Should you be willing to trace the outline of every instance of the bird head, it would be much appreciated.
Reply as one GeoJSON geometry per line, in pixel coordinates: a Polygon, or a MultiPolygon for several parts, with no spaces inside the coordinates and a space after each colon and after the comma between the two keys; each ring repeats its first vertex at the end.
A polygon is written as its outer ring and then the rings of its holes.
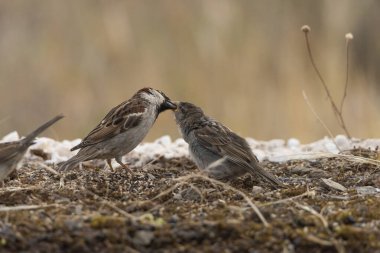
{"type": "Polygon", "coordinates": [[[143,88],[138,91],[135,95],[147,100],[150,103],[157,106],[158,110],[158,114],[166,110],[171,109],[169,110],[174,110],[177,108],[176,104],[171,101],[162,91],[151,88],[143,88]]]}
{"type": "Polygon", "coordinates": [[[201,108],[191,103],[185,102],[174,102],[177,106],[177,108],[174,112],[175,117],[176,121],[177,124],[182,127],[191,127],[191,125],[195,124],[202,120],[205,116],[201,108]]]}

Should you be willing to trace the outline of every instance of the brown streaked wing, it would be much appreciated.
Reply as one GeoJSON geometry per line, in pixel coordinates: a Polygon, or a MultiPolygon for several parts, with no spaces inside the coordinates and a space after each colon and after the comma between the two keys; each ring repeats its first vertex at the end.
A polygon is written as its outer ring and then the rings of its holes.
{"type": "Polygon", "coordinates": [[[141,101],[135,100],[131,100],[123,103],[119,105],[112,109],[98,125],[84,138],[80,144],[72,148],[71,150],[82,148],[100,143],[126,131],[131,128],[137,126],[136,122],[137,123],[141,121],[142,114],[146,111],[146,105],[141,101]]]}
{"type": "Polygon", "coordinates": [[[18,155],[18,152],[20,152],[20,142],[16,141],[14,142],[0,143],[0,163],[3,163],[10,160],[18,155]]]}
{"type": "Polygon", "coordinates": [[[232,162],[239,164],[248,164],[255,160],[256,160],[254,156],[250,151],[249,147],[244,145],[245,140],[240,140],[241,138],[223,126],[215,125],[208,125],[201,129],[195,130],[195,134],[198,139],[203,146],[212,152],[220,156],[225,157],[232,162]]]}
{"type": "Polygon", "coordinates": [[[230,131],[224,126],[210,125],[200,130],[194,130],[197,132],[195,134],[202,145],[209,150],[214,153],[227,158],[227,160],[243,168],[248,172],[252,174],[258,175],[265,179],[275,186],[284,186],[275,176],[268,172],[258,165],[258,160],[251,150],[247,142],[239,136],[234,133],[230,131]]]}

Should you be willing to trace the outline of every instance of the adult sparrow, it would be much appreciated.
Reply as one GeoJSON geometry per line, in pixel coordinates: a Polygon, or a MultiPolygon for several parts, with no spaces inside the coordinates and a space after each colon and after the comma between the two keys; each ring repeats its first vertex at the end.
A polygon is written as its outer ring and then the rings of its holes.
{"type": "Polygon", "coordinates": [[[33,145],[36,137],[42,132],[59,120],[63,118],[63,115],[58,115],[35,130],[29,134],[24,138],[18,141],[10,142],[0,143],[0,182],[2,181],[9,175],[17,168],[21,167],[21,161],[29,146],[33,145]]]}
{"type": "Polygon", "coordinates": [[[202,109],[190,103],[184,102],[177,102],[177,108],[174,113],[177,124],[184,139],[189,145],[189,152],[194,161],[199,168],[206,171],[212,177],[220,180],[227,179],[232,179],[240,176],[248,172],[255,176],[259,176],[275,186],[282,186],[283,184],[273,175],[262,168],[259,164],[257,159],[246,140],[236,134],[219,122],[205,115],[202,109]]]}
{"type": "Polygon", "coordinates": [[[60,165],[59,170],[64,171],[72,168],[81,162],[96,159],[105,159],[113,172],[111,161],[114,157],[116,162],[124,168],[129,170],[126,165],[122,163],[121,157],[133,150],[144,138],[154,123],[159,114],[164,111],[169,109],[176,110],[176,105],[161,91],[150,88],[142,88],[133,97],[113,108],[97,126],[84,138],[80,144],[72,148],[71,151],[80,149],[76,155],[67,161],[60,165]]]}

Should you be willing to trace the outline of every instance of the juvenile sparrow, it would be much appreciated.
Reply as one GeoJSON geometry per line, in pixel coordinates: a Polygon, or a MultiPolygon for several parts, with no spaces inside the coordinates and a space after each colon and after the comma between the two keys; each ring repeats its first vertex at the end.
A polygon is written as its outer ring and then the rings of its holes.
{"type": "Polygon", "coordinates": [[[202,109],[190,103],[184,102],[178,102],[176,111],[174,111],[176,122],[184,139],[189,145],[189,152],[194,161],[199,168],[206,171],[212,177],[220,180],[225,179],[232,179],[240,176],[248,172],[255,176],[259,176],[275,186],[282,186],[282,183],[273,175],[265,170],[258,164],[258,160],[245,140],[217,121],[205,115],[202,109]]]}
{"type": "Polygon", "coordinates": [[[151,88],[144,88],[140,90],[130,99],[113,108],[97,126],[84,138],[80,144],[72,148],[71,151],[80,149],[76,155],[67,161],[60,165],[59,170],[64,171],[72,168],[80,162],[96,159],[106,159],[109,166],[112,171],[111,159],[115,159],[122,167],[129,170],[126,165],[122,163],[121,157],[133,150],[144,138],[154,123],[159,114],[164,111],[170,109],[176,109],[176,105],[162,92],[151,88]]]}
{"type": "Polygon", "coordinates": [[[58,115],[38,128],[21,140],[17,141],[11,142],[0,143],[0,182],[2,182],[6,177],[12,173],[14,169],[21,167],[21,161],[24,155],[29,147],[34,144],[34,139],[42,132],[59,120],[63,118],[63,115],[58,115]]]}

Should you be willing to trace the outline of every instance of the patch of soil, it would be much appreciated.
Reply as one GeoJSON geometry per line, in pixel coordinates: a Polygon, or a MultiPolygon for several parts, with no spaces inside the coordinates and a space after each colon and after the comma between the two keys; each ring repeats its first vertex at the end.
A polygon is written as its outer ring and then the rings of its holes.
{"type": "Polygon", "coordinates": [[[230,182],[218,183],[203,176],[191,161],[186,158],[174,159],[159,158],[142,167],[129,166],[135,172],[132,176],[120,167],[113,173],[101,163],[91,163],[66,173],[64,186],[60,185],[60,176],[48,169],[42,158],[38,157],[28,160],[15,176],[6,182],[4,188],[0,188],[0,252],[7,252],[288,252],[369,252],[380,251],[380,194],[376,190],[380,185],[380,170],[378,166],[337,156],[312,160],[294,160],[284,163],[262,162],[263,166],[287,184],[288,188],[274,190],[262,180],[247,175],[230,182]],[[265,226],[246,198],[255,204],[269,225],[265,226]],[[346,187],[346,192],[325,183],[322,179],[329,179],[346,187]]]}

